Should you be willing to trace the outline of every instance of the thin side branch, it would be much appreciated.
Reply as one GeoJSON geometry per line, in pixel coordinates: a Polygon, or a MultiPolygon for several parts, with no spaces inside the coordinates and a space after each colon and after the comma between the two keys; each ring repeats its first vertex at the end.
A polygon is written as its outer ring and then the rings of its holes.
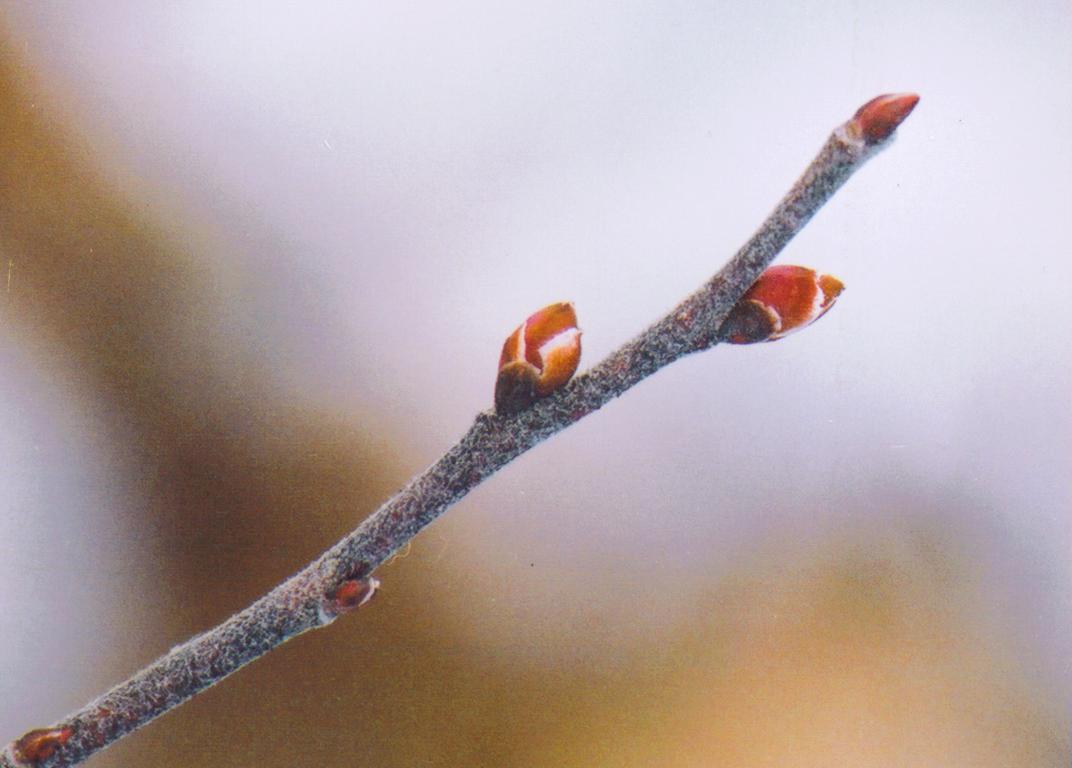
{"type": "Polygon", "coordinates": [[[471,489],[525,451],[608,403],[644,378],[685,355],[706,349],[719,342],[719,329],[736,302],[790,240],[863,163],[890,142],[894,130],[913,108],[918,97],[909,94],[878,97],[862,107],[853,118],[835,130],[802,176],[750,240],[707,283],[653,325],[565,387],[510,417],[482,412],[461,440],[353,531],[313,563],[222,624],[179,645],[141,671],[52,727],[34,730],[8,745],[0,755],[0,768],[73,766],[300,633],[331,623],[338,614],[353,610],[369,598],[375,587],[374,570],[471,489]]]}

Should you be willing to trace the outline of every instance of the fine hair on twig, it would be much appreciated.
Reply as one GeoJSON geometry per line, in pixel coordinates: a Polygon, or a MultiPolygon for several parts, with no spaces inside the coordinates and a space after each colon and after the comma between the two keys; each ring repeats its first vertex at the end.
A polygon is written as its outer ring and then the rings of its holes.
{"type": "Polygon", "coordinates": [[[569,380],[580,354],[580,338],[571,304],[554,304],[529,317],[504,346],[496,395],[498,410],[479,413],[470,429],[446,453],[314,562],[223,623],[179,645],[125,681],[50,727],[34,729],[7,745],[0,755],[0,768],[74,766],[300,633],[323,626],[369,602],[379,584],[372,572],[424,528],[486,478],[530,448],[608,403],[648,376],[685,355],[708,349],[721,341],[744,343],[776,339],[809,323],[826,311],[842,288],[838,280],[803,267],[766,269],[789,241],[864,162],[890,143],[895,130],[919,101],[915,94],[892,94],[868,101],[852,118],[834,130],[813,161],[757,231],[713,277],[658,321],[586,372],[569,380]]]}

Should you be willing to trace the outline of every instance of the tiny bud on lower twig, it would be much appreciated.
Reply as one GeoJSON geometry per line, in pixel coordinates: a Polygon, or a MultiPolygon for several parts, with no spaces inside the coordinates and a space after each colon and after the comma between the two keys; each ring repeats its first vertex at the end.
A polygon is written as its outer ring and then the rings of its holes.
{"type": "Polygon", "coordinates": [[[48,759],[71,738],[72,732],[71,728],[60,728],[56,729],[37,729],[27,732],[14,743],[14,752],[17,759],[21,762],[35,764],[48,759]]]}
{"type": "Polygon", "coordinates": [[[361,607],[370,601],[375,594],[380,585],[379,580],[371,577],[367,579],[353,579],[345,581],[336,589],[331,599],[331,606],[334,614],[338,614],[351,612],[361,607]]]}

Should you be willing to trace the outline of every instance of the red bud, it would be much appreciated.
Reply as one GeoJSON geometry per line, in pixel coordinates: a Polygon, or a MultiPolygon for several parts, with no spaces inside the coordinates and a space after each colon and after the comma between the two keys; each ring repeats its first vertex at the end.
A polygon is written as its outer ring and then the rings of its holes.
{"type": "Polygon", "coordinates": [[[378,580],[371,577],[367,579],[351,579],[343,582],[335,591],[331,601],[333,610],[335,614],[351,612],[359,608],[371,600],[380,584],[378,580]]]}
{"type": "Polygon", "coordinates": [[[849,129],[864,139],[866,144],[876,144],[888,138],[913,110],[919,100],[919,95],[912,93],[888,94],[877,97],[866,103],[858,110],[849,124],[849,129]]]}
{"type": "Polygon", "coordinates": [[[845,286],[837,278],[819,273],[809,268],[789,265],[777,265],[766,270],[737,303],[720,329],[720,336],[730,343],[743,344],[777,340],[812,323],[829,310],[845,286]]]}
{"type": "Polygon", "coordinates": [[[61,728],[59,729],[37,729],[29,731],[17,740],[14,745],[15,755],[19,761],[29,763],[38,763],[49,758],[70,739],[73,731],[69,728],[61,728]]]}
{"type": "Polygon", "coordinates": [[[573,305],[565,301],[547,306],[533,314],[507,338],[501,353],[495,391],[495,408],[501,414],[510,414],[523,410],[538,398],[547,396],[567,383],[577,369],[581,353],[580,334],[573,305]]]}

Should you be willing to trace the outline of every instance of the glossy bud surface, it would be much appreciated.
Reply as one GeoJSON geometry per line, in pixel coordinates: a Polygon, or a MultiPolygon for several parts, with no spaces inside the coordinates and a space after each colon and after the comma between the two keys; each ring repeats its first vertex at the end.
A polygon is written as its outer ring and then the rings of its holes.
{"type": "Polygon", "coordinates": [[[805,267],[786,265],[777,265],[767,269],[742,297],[733,309],[720,330],[720,336],[729,343],[744,344],[778,340],[812,323],[828,311],[845,287],[839,279],[805,267]]]}
{"type": "Polygon", "coordinates": [[[502,349],[495,389],[495,409],[500,414],[515,413],[529,406],[538,398],[547,396],[567,383],[577,369],[581,354],[580,331],[577,327],[576,315],[572,303],[560,302],[545,307],[532,315],[508,337],[502,349]]]}

